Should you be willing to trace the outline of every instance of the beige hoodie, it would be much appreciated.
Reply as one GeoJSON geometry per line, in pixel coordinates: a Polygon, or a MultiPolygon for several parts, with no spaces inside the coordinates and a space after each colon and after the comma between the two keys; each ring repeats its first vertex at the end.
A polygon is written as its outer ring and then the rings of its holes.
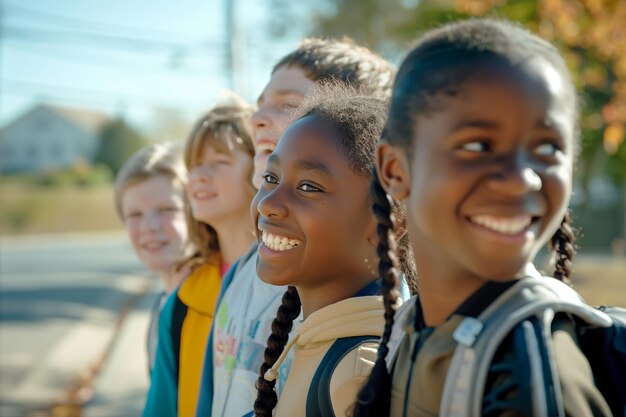
{"type": "MultiPolygon", "coordinates": [[[[364,296],[346,299],[330,305],[313,313],[297,327],[292,338],[273,368],[277,371],[288,352],[293,348],[293,361],[287,380],[282,384],[284,388],[278,401],[274,417],[306,417],[306,400],[310,385],[319,364],[329,348],[337,338],[359,336],[380,336],[384,327],[384,310],[381,296],[364,296]]],[[[347,354],[338,364],[331,378],[330,387],[331,400],[335,416],[346,416],[346,412],[354,405],[357,393],[367,380],[376,358],[377,342],[365,342],[347,354]]]]}

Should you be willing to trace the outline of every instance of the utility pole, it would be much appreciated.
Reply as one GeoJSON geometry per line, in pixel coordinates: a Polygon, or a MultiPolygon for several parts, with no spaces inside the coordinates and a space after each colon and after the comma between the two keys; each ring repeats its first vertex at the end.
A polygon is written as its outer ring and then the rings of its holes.
{"type": "Polygon", "coordinates": [[[236,0],[225,0],[225,17],[227,43],[226,52],[226,70],[228,74],[230,89],[241,96],[245,96],[247,86],[244,85],[243,70],[245,51],[245,37],[241,30],[240,26],[238,25],[237,14],[236,0]]]}

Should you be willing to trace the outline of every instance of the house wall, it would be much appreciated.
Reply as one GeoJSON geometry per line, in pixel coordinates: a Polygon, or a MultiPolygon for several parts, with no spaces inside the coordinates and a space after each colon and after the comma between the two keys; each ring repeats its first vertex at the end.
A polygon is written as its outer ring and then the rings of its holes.
{"type": "Polygon", "coordinates": [[[87,132],[72,122],[47,108],[42,106],[35,109],[4,129],[0,135],[0,170],[6,172],[38,172],[42,170],[67,167],[80,160],[92,161],[97,150],[98,142],[96,135],[87,132]]]}

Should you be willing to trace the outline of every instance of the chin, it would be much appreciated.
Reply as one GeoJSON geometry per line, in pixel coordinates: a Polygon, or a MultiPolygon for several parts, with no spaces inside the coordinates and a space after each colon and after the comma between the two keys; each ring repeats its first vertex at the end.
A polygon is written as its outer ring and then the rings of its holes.
{"type": "Polygon", "coordinates": [[[277,286],[284,286],[293,285],[293,282],[288,277],[284,276],[284,273],[278,273],[268,268],[263,267],[260,263],[257,266],[257,273],[260,279],[264,282],[270,285],[277,286]]]}
{"type": "Polygon", "coordinates": [[[493,263],[488,270],[484,270],[479,273],[479,275],[490,281],[500,282],[504,282],[512,280],[520,277],[524,275],[523,273],[526,265],[525,261],[519,265],[514,265],[506,262],[499,266],[498,263],[493,263]]]}

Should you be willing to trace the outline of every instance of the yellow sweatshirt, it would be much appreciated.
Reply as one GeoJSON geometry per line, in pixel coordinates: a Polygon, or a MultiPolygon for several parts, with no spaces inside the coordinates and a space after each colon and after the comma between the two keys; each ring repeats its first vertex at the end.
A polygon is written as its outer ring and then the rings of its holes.
{"type": "MultiPolygon", "coordinates": [[[[384,327],[384,310],[381,296],[364,296],[351,298],[332,304],[311,314],[307,319],[297,326],[292,338],[273,368],[278,369],[289,351],[293,348],[293,360],[290,372],[286,381],[276,381],[284,387],[275,410],[274,417],[306,417],[306,400],[311,382],[319,364],[329,348],[338,338],[358,336],[381,335],[384,327]]],[[[358,391],[367,380],[376,358],[377,342],[365,342],[348,353],[337,365],[330,381],[331,402],[335,416],[345,416],[347,411],[354,405],[358,391]]]]}
{"type": "Polygon", "coordinates": [[[194,417],[200,385],[202,368],[208,337],[213,320],[215,305],[221,284],[220,267],[210,264],[206,264],[195,269],[189,277],[179,287],[177,295],[180,300],[187,308],[181,331],[180,344],[178,387],[178,416],[183,417],[187,416],[194,417]]]}

